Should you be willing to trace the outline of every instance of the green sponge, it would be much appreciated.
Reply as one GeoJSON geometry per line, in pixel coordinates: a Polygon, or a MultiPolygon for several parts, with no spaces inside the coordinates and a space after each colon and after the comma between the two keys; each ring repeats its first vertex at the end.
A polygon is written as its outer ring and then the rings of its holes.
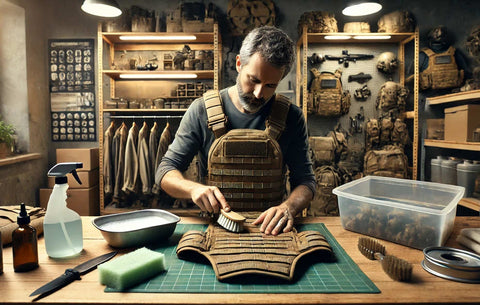
{"type": "Polygon", "coordinates": [[[98,266],[100,277],[100,283],[114,289],[124,290],[125,289],[140,283],[166,270],[165,258],[164,254],[150,250],[144,247],[102,264],[98,266]]]}

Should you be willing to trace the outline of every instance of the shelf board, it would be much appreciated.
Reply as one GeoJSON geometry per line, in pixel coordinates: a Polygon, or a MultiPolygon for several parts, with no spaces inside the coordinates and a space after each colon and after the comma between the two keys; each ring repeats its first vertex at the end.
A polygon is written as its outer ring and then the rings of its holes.
{"type": "Polygon", "coordinates": [[[130,113],[132,112],[139,113],[147,113],[166,112],[179,112],[181,113],[186,112],[187,108],[183,108],[159,109],[130,109],[108,108],[104,108],[103,111],[104,112],[126,113],[130,113]]]}
{"type": "Polygon", "coordinates": [[[189,43],[193,44],[200,43],[214,43],[214,33],[212,32],[186,33],[182,32],[178,33],[162,32],[102,32],[102,38],[106,41],[110,43],[121,44],[144,43],[144,44],[151,43],[173,44],[184,43],[189,43]],[[179,37],[188,36],[192,36],[193,34],[198,39],[192,40],[177,40],[179,39],[165,40],[149,39],[131,41],[133,40],[122,40],[118,37],[123,36],[128,36],[135,37],[141,36],[162,37],[175,36],[179,37]]]}
{"type": "Polygon", "coordinates": [[[459,142],[451,141],[439,140],[425,139],[424,142],[424,146],[435,147],[453,149],[465,150],[472,151],[480,151],[480,142],[459,142]]]}
{"type": "Polygon", "coordinates": [[[161,75],[176,74],[184,75],[191,74],[196,74],[198,78],[184,78],[186,79],[178,78],[166,78],[170,80],[186,80],[207,79],[214,79],[214,70],[167,70],[169,71],[163,70],[148,71],[128,70],[103,70],[103,74],[108,76],[116,80],[126,80],[130,81],[139,80],[165,80],[165,78],[154,78],[149,78],[150,75],[161,74],[161,75]],[[121,79],[120,76],[121,74],[136,75],[145,76],[145,78],[131,79],[121,79]]]}
{"type": "Polygon", "coordinates": [[[459,205],[463,206],[476,211],[479,212],[480,212],[480,200],[476,198],[462,198],[459,203],[459,205]]]}
{"type": "MultiPolygon", "coordinates": [[[[357,43],[355,44],[364,43],[397,43],[413,39],[415,33],[349,33],[340,32],[336,33],[307,33],[307,39],[309,43],[357,43]],[[345,39],[326,39],[327,36],[350,36],[353,38],[345,39]],[[371,39],[354,39],[353,36],[363,36],[374,37],[371,39]],[[385,36],[387,35],[392,37],[389,39],[380,39],[381,36],[385,36]]],[[[302,41],[302,37],[298,41],[301,45],[302,41]]]]}
{"type": "Polygon", "coordinates": [[[468,102],[480,100],[480,90],[473,90],[471,91],[461,92],[443,95],[441,96],[432,97],[428,97],[426,100],[429,105],[445,104],[457,102],[468,102]]]}

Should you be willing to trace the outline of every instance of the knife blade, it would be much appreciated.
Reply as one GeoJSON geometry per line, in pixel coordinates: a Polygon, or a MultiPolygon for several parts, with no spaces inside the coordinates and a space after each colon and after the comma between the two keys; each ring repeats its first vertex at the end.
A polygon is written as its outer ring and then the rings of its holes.
{"type": "Polygon", "coordinates": [[[42,286],[29,295],[31,296],[29,297],[39,295],[34,299],[37,300],[46,296],[77,280],[81,280],[80,276],[85,274],[96,268],[100,264],[109,260],[117,254],[117,250],[109,253],[96,257],[85,262],[80,264],[73,268],[66,269],[65,273],[53,280],[42,286]]]}

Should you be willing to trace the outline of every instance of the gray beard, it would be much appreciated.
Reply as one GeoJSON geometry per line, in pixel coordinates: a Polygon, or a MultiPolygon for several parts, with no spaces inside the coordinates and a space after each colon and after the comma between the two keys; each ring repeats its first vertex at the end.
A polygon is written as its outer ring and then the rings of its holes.
{"type": "Polygon", "coordinates": [[[242,89],[239,81],[239,77],[237,75],[236,85],[238,93],[240,105],[248,112],[250,113],[254,113],[258,112],[265,104],[267,102],[263,99],[257,100],[253,95],[244,93],[242,89]],[[253,103],[254,100],[257,103],[253,103]]]}

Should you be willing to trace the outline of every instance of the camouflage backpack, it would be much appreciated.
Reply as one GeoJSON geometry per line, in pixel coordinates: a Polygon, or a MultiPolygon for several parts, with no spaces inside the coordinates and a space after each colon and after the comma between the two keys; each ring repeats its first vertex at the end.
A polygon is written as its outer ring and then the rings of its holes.
{"type": "Polygon", "coordinates": [[[311,159],[315,168],[322,165],[330,165],[335,163],[336,153],[336,143],[334,139],[330,136],[322,137],[313,137],[309,137],[310,155],[311,159]]]}
{"type": "Polygon", "coordinates": [[[308,213],[309,216],[327,216],[325,215],[337,216],[339,215],[337,197],[332,192],[333,189],[341,184],[341,178],[335,167],[330,165],[326,165],[316,168],[314,172],[316,181],[316,193],[313,200],[311,201],[308,213]]]}
{"type": "Polygon", "coordinates": [[[390,177],[403,178],[407,178],[408,174],[408,161],[403,149],[395,146],[386,146],[381,150],[370,150],[366,152],[364,159],[364,175],[372,175],[390,177]]]}
{"type": "Polygon", "coordinates": [[[355,143],[349,143],[348,148],[341,156],[339,163],[338,161],[338,166],[345,169],[352,177],[357,178],[361,178],[363,175],[363,166],[365,150],[362,144],[353,142],[355,143]]]}
{"type": "Polygon", "coordinates": [[[325,165],[315,169],[314,173],[316,181],[316,193],[313,200],[311,202],[307,214],[310,216],[338,216],[339,214],[337,196],[332,193],[332,190],[336,187],[344,183],[351,181],[352,179],[350,174],[342,168],[329,165],[325,165]]]}
{"type": "Polygon", "coordinates": [[[408,88],[401,85],[392,81],[386,81],[381,87],[377,96],[376,103],[376,108],[382,110],[385,114],[391,110],[398,113],[401,113],[405,111],[406,100],[408,96],[409,92],[408,88]]]}
{"type": "Polygon", "coordinates": [[[337,117],[342,115],[348,113],[351,103],[349,90],[343,91],[341,80],[342,70],[336,70],[335,73],[325,71],[320,73],[316,68],[312,68],[311,71],[315,77],[311,84],[309,97],[307,107],[308,112],[327,117],[337,117]]]}

